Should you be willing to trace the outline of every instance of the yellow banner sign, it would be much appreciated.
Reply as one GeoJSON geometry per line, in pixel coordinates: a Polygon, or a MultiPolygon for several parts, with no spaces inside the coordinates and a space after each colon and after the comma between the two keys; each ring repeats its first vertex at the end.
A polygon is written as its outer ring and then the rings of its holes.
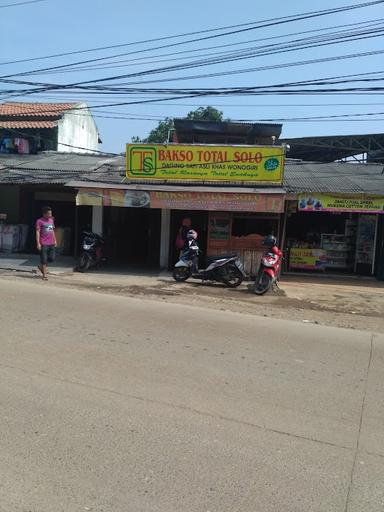
{"type": "Polygon", "coordinates": [[[165,145],[127,144],[126,153],[127,177],[131,179],[142,180],[217,182],[246,182],[270,184],[282,184],[284,161],[284,146],[227,146],[195,145],[179,145],[173,144],[165,145]]]}
{"type": "Polygon", "coordinates": [[[327,263],[327,258],[326,251],[321,249],[295,248],[290,248],[290,254],[289,265],[291,269],[297,269],[320,270],[324,269],[327,263]]]}
{"type": "Polygon", "coordinates": [[[300,211],[313,212],[344,212],[377,213],[384,213],[384,196],[353,195],[335,194],[314,193],[312,194],[303,194],[299,195],[298,208],[300,211]]]}

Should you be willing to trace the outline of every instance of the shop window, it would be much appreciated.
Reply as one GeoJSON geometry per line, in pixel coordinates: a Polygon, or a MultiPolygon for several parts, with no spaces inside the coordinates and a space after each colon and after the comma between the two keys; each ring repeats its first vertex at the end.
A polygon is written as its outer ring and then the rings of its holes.
{"type": "Polygon", "coordinates": [[[258,235],[264,237],[270,234],[276,235],[277,231],[277,223],[276,219],[265,217],[234,217],[232,225],[232,236],[237,237],[245,237],[251,235],[258,235]]]}
{"type": "Polygon", "coordinates": [[[289,249],[289,268],[293,270],[310,270],[333,271],[367,273],[368,275],[372,272],[376,223],[376,216],[359,216],[353,213],[300,213],[290,216],[287,227],[287,245],[289,249]]]}
{"type": "Polygon", "coordinates": [[[241,250],[262,251],[263,249],[262,243],[265,237],[270,234],[277,235],[278,229],[278,219],[275,217],[264,215],[246,215],[235,217],[233,218],[232,227],[232,248],[235,250],[241,250]]]}
{"type": "Polygon", "coordinates": [[[211,217],[209,223],[209,238],[212,240],[229,240],[230,236],[230,227],[231,223],[230,218],[220,217],[211,217]]]}

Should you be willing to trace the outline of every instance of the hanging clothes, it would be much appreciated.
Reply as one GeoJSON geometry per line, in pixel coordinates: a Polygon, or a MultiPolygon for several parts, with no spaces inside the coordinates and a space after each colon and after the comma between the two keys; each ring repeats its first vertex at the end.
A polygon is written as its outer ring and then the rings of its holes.
{"type": "Polygon", "coordinates": [[[21,154],[29,154],[30,150],[29,146],[29,142],[28,139],[22,138],[19,139],[18,148],[18,153],[21,154]]]}
{"type": "Polygon", "coordinates": [[[5,137],[1,140],[0,145],[0,152],[4,154],[9,154],[14,152],[14,146],[13,141],[12,139],[8,137],[5,137]]]}

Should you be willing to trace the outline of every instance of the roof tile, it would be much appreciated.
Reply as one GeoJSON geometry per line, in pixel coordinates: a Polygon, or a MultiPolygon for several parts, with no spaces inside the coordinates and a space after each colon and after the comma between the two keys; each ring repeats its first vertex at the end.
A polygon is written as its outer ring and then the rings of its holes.
{"type": "Polygon", "coordinates": [[[37,120],[29,121],[31,120],[25,121],[0,121],[0,128],[9,129],[24,129],[33,128],[31,129],[40,128],[53,128],[58,125],[58,121],[43,121],[37,120]]]}
{"type": "Polygon", "coordinates": [[[64,112],[72,109],[79,105],[79,103],[40,103],[10,102],[8,103],[0,104],[0,116],[14,116],[19,117],[24,116],[29,117],[33,116],[40,117],[56,117],[64,113],[64,112]]]}

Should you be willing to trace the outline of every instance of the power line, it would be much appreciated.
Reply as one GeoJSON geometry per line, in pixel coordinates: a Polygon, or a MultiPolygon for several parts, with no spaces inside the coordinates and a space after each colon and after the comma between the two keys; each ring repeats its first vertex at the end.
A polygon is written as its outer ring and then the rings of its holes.
{"type": "Polygon", "coordinates": [[[201,79],[242,74],[260,72],[270,70],[292,67],[297,67],[328,62],[351,59],[376,55],[384,53],[384,49],[374,51],[342,55],[301,61],[296,61],[285,63],[281,63],[272,65],[226,71],[196,75],[190,75],[182,77],[175,77],[162,79],[139,81],[141,82],[131,82],[127,85],[158,83],[162,83],[175,81],[201,79]]]}
{"type": "MultiPolygon", "coordinates": [[[[285,96],[300,95],[340,95],[338,94],[349,95],[353,94],[360,95],[381,95],[384,91],[384,87],[348,87],[350,88],[326,89],[280,89],[270,90],[266,89],[242,91],[234,89],[217,91],[215,90],[197,91],[193,93],[174,96],[155,98],[150,99],[109,103],[98,105],[93,105],[92,108],[98,108],[134,105],[141,105],[158,103],[164,101],[169,101],[183,99],[215,97],[226,95],[227,96],[244,96],[287,95],[285,96]]],[[[89,107],[79,107],[79,110],[89,107]]]]}
{"type": "MultiPolygon", "coordinates": [[[[272,21],[278,19],[284,19],[282,18],[270,18],[272,19],[263,20],[259,22],[254,22],[232,25],[198,31],[191,32],[162,37],[143,40],[132,42],[94,48],[54,54],[38,57],[29,58],[10,61],[0,63],[0,65],[8,65],[41,60],[45,60],[58,57],[87,53],[130,46],[166,40],[183,37],[187,37],[192,35],[196,35],[234,28],[248,26],[263,22],[272,21]]],[[[38,0],[41,1],[45,0],[38,0]]]]}
{"type": "Polygon", "coordinates": [[[48,0],[30,0],[26,1],[4,5],[0,5],[0,9],[14,7],[21,6],[29,4],[33,4],[43,2],[48,0]]]}
{"type": "MultiPolygon", "coordinates": [[[[270,85],[269,88],[272,89],[279,87],[295,87],[303,85],[319,85],[345,83],[349,82],[383,80],[381,78],[377,79],[367,78],[360,78],[371,75],[375,75],[382,72],[377,72],[365,73],[324,78],[313,80],[270,85]],[[352,78],[352,80],[345,80],[345,78],[352,78]]],[[[212,96],[231,93],[240,94],[272,94],[266,87],[269,86],[262,86],[260,87],[243,88],[233,89],[229,88],[216,89],[212,91],[207,90],[197,91],[190,94],[191,90],[179,90],[179,96],[172,96],[167,99],[180,99],[182,93],[186,97],[195,97],[211,95],[212,96]]],[[[352,92],[356,91],[360,93],[368,91],[373,92],[380,92],[383,88],[373,87],[375,88],[357,88],[331,89],[320,90],[326,94],[333,93],[352,92]]],[[[129,104],[148,103],[164,100],[159,98],[149,100],[129,102],[123,102],[108,104],[96,105],[91,108],[104,108],[107,106],[120,106],[129,104]]],[[[297,90],[288,89],[281,91],[273,91],[274,94],[278,93],[283,94],[313,93],[313,90],[297,90]]],[[[72,110],[88,110],[89,106],[72,108],[72,110]]],[[[173,93],[175,90],[166,90],[161,92],[173,93]]]]}
{"type": "MultiPolygon", "coordinates": [[[[9,80],[6,78],[2,78],[1,81],[11,83],[16,83],[32,85],[39,85],[40,87],[30,90],[19,91],[15,94],[8,97],[23,96],[43,92],[62,89],[66,90],[70,88],[79,89],[89,88],[89,84],[95,84],[94,86],[101,90],[100,82],[111,81],[122,78],[122,76],[114,76],[101,79],[91,80],[70,84],[54,84],[38,83],[9,80]]],[[[125,78],[130,77],[137,77],[149,74],[158,73],[162,73],[166,71],[175,71],[177,67],[178,70],[193,67],[198,67],[208,64],[205,62],[195,63],[181,66],[154,69],[142,72],[123,75],[125,78]]],[[[326,44],[334,44],[331,42],[329,43],[323,43],[319,45],[307,45],[306,48],[310,48],[316,46],[323,46],[326,44]]],[[[359,39],[363,39],[377,36],[371,34],[359,39]]],[[[170,78],[168,79],[156,80],[155,82],[174,80],[170,78]]],[[[131,82],[123,85],[135,85],[138,82],[131,82]]],[[[175,79],[178,80],[191,78],[189,77],[180,77],[175,79]]],[[[112,90],[117,91],[117,85],[122,85],[124,84],[116,84],[112,90]]],[[[212,74],[215,76],[227,73],[225,72],[212,74]]],[[[346,56],[338,56],[337,59],[346,58],[346,56]]],[[[154,82],[152,81],[141,82],[141,80],[140,84],[154,82]]],[[[348,56],[350,58],[357,56],[353,54],[348,56]]],[[[237,57],[228,60],[240,60],[237,57]]],[[[236,71],[226,72],[230,74],[236,73],[236,71]]],[[[302,64],[309,63],[303,60],[302,64]]],[[[383,52],[383,50],[379,50],[377,53],[383,52]]],[[[246,56],[241,58],[250,58],[246,56]]],[[[293,51],[289,49],[285,51],[293,51]]],[[[280,49],[279,53],[283,53],[280,49]]],[[[197,78],[196,74],[193,78],[197,78]]],[[[292,65],[298,65],[293,63],[292,63],[292,65]]],[[[220,62],[224,62],[222,59],[220,62]]],[[[366,54],[371,52],[366,52],[366,54]]]]}
{"type": "MultiPolygon", "coordinates": [[[[209,106],[223,108],[221,107],[232,108],[275,108],[286,107],[290,108],[305,107],[334,107],[353,106],[357,107],[364,106],[383,106],[384,102],[359,102],[347,103],[343,102],[331,103],[267,103],[219,103],[210,101],[208,106],[208,102],[192,103],[184,103],[181,98],[180,102],[174,103],[170,102],[164,103],[156,103],[155,106],[167,106],[196,108],[209,106]]],[[[85,100],[75,97],[67,96],[63,97],[60,93],[66,91],[57,91],[56,93],[48,94],[39,97],[40,102],[43,100],[48,103],[54,100],[67,103],[80,103],[85,100]]],[[[96,98],[94,101],[87,101],[89,110],[93,108],[93,103],[100,104],[100,108],[111,102],[109,101],[96,98]]],[[[118,98],[127,96],[121,93],[114,93],[114,97],[118,98]]],[[[90,94],[86,91],[77,91],[77,95],[90,94]]],[[[109,111],[108,113],[119,114],[128,114],[124,112],[109,111]]],[[[106,94],[96,93],[91,96],[100,96],[102,99],[106,94]]],[[[143,99],[148,96],[136,96],[137,99],[143,99]]],[[[130,113],[130,115],[141,115],[139,114],[130,113]]]]}
{"type": "MultiPolygon", "coordinates": [[[[134,45],[155,42],[177,38],[186,37],[236,28],[246,27],[257,24],[260,26],[253,28],[263,28],[271,26],[270,22],[280,22],[277,24],[289,23],[295,21],[341,12],[382,4],[384,0],[377,0],[355,5],[351,5],[320,11],[313,11],[307,12],[302,15],[292,15],[278,18],[274,18],[234,25],[224,26],[217,28],[203,30],[149,39],[127,43],[99,47],[83,50],[53,54],[40,57],[36,57],[16,60],[0,63],[0,65],[6,65],[18,63],[29,62],[79,54],[131,46],[134,45]]],[[[175,45],[204,40],[207,38],[200,38],[189,41],[185,41],[175,45]]],[[[217,36],[219,37],[233,33],[227,33],[217,36]]],[[[168,45],[164,47],[172,47],[173,45],[168,45]]],[[[143,51],[149,51],[152,49],[147,49],[143,51]]],[[[44,0],[33,0],[36,1],[46,1],[44,0]]],[[[159,50],[159,47],[154,48],[159,50]]]]}
{"type": "MultiPolygon", "coordinates": [[[[330,57],[300,61],[297,61],[285,63],[279,63],[274,65],[257,67],[258,68],[248,68],[216,73],[173,78],[151,81],[141,81],[140,84],[155,83],[160,82],[162,83],[167,81],[182,80],[186,80],[196,78],[214,77],[235,74],[251,72],[256,72],[274,69],[280,69],[284,67],[290,67],[327,62],[337,60],[341,60],[362,57],[371,56],[384,53],[384,49],[375,51],[341,55],[330,57]]],[[[27,81],[13,80],[4,79],[0,78],[0,82],[24,85],[45,85],[48,87],[52,86],[53,84],[36,83],[27,81]]],[[[54,85],[59,87],[61,85],[56,84],[54,85]]],[[[62,92],[60,89],[55,92],[62,92]]],[[[115,85],[113,90],[117,90],[115,85]]],[[[131,83],[130,85],[135,85],[135,83],[131,83]]]]}
{"type": "MultiPolygon", "coordinates": [[[[17,90],[17,94],[12,96],[18,96],[53,90],[59,91],[63,89],[67,90],[72,84],[67,85],[40,83],[25,81],[18,81],[14,80],[0,79],[0,80],[4,82],[28,85],[37,86],[43,86],[34,90],[25,90],[23,91],[17,90]]],[[[359,56],[366,56],[378,53],[382,53],[384,50],[380,50],[375,52],[366,52],[362,54],[352,54],[344,56],[331,57],[330,59],[353,58],[359,56]]],[[[75,89],[86,89],[89,91],[89,86],[79,85],[80,84],[95,82],[100,82],[97,80],[92,80],[94,81],[82,82],[73,85],[75,89]]],[[[95,84],[94,87],[101,91],[105,92],[107,89],[103,86],[95,84]]],[[[110,91],[126,91],[126,89],[118,89],[117,85],[113,85],[113,90],[110,86],[110,91]]],[[[312,63],[312,61],[301,61],[300,64],[312,63]]],[[[108,79],[104,79],[100,81],[116,79],[115,77],[111,77],[108,79]]],[[[289,63],[287,65],[293,65],[296,63],[289,63]]],[[[179,79],[183,79],[186,77],[179,77],[179,79]]],[[[127,85],[133,85],[136,83],[131,83],[127,85]]],[[[130,90],[126,92],[137,92],[130,90]]],[[[215,76],[222,74],[218,74],[212,74],[215,76]]],[[[173,79],[164,79],[168,81],[173,79]]],[[[231,74],[235,72],[227,72],[231,74]]],[[[284,64],[279,65],[284,67],[284,64]]],[[[241,72],[242,70],[237,71],[241,72]]]]}
{"type": "MultiPolygon", "coordinates": [[[[268,50],[254,54],[249,54],[218,58],[210,60],[197,61],[190,63],[149,70],[112,77],[91,80],[84,82],[79,82],[82,84],[101,83],[101,82],[118,80],[124,78],[131,78],[168,72],[172,72],[199,67],[203,67],[218,64],[231,62],[257,57],[269,55],[285,53],[295,51],[302,49],[306,49],[332,45],[346,42],[346,39],[338,41],[331,41],[320,43],[310,44],[310,45],[302,43],[299,47],[295,47],[283,49],[280,48],[272,51],[268,50]]],[[[192,76],[161,79],[151,81],[129,82],[124,85],[133,85],[147,83],[158,83],[166,81],[177,81],[181,79],[185,80],[193,78],[203,78],[207,75],[192,76]]],[[[360,37],[356,37],[348,40],[351,41],[369,39],[377,37],[382,37],[384,34],[384,29],[380,29],[380,34],[374,34],[370,31],[360,37]]],[[[229,74],[234,74],[238,71],[235,70],[229,74]]]]}
{"type": "MultiPolygon", "coordinates": [[[[98,84],[108,81],[115,81],[120,79],[140,77],[167,72],[172,72],[199,67],[203,67],[216,64],[232,62],[257,57],[269,55],[285,53],[299,50],[319,47],[343,43],[356,40],[368,39],[384,36],[384,27],[373,31],[369,30],[364,32],[360,32],[356,35],[347,37],[343,35],[336,39],[327,41],[323,39],[310,44],[308,39],[299,39],[292,45],[278,46],[274,48],[270,46],[265,49],[261,47],[251,50],[246,49],[241,52],[232,52],[231,54],[213,58],[194,61],[189,63],[183,63],[171,66],[161,68],[157,68],[121,75],[84,81],[68,85],[70,87],[87,84],[98,84]]],[[[138,82],[130,82],[124,85],[134,85],[138,82]]],[[[174,79],[166,79],[164,80],[179,80],[180,76],[174,79]]],[[[165,81],[158,79],[154,82],[158,82],[165,81]]],[[[182,79],[189,79],[192,77],[188,76],[182,79]]],[[[144,82],[139,83],[152,83],[148,81],[144,82]]],[[[200,74],[197,78],[201,78],[200,74]]],[[[60,86],[65,88],[68,86],[60,86]]]]}
{"type": "MultiPolygon", "coordinates": [[[[357,122],[372,122],[383,121],[384,117],[376,119],[372,117],[362,118],[365,116],[373,116],[384,115],[384,112],[375,113],[370,112],[366,113],[360,113],[324,116],[281,118],[283,117],[250,119],[249,118],[231,119],[231,122],[240,123],[271,123],[282,122],[286,123],[299,122],[342,122],[346,121],[357,122]]],[[[164,121],[168,118],[165,116],[156,116],[146,117],[142,115],[136,115],[134,116],[122,113],[117,113],[114,115],[104,115],[102,114],[91,116],[96,119],[105,119],[129,121],[144,121],[159,122],[164,121]]],[[[8,129],[2,127],[0,122],[0,129],[8,129]]],[[[9,123],[13,121],[5,121],[9,123]]],[[[76,148],[79,149],[86,149],[84,148],[76,148]]]]}
{"type": "MultiPolygon", "coordinates": [[[[265,23],[260,25],[261,22],[254,22],[260,24],[254,28],[254,26],[242,28],[220,34],[216,34],[212,35],[166,45],[139,50],[133,53],[142,53],[157,49],[167,48],[182,45],[193,42],[199,42],[225,36],[237,34],[254,30],[303,20],[316,18],[336,13],[344,12],[380,4],[384,2],[384,0],[376,0],[355,5],[351,5],[318,11],[314,11],[307,13],[269,20],[265,23]]],[[[92,62],[98,62],[112,58],[108,57],[100,57],[96,59],[90,59],[83,61],[35,70],[33,73],[57,69],[62,69],[75,66],[73,65],[86,64],[92,62]]],[[[6,76],[22,76],[26,73],[17,73],[19,74],[8,75],[6,76]]],[[[123,75],[119,77],[114,77],[114,79],[124,78],[127,75],[123,75]]],[[[102,80],[109,80],[112,78],[100,79],[102,80]]],[[[77,84],[69,84],[72,85],[79,85],[77,84]]],[[[92,81],[88,81],[90,84],[92,81]]]]}
{"type": "MultiPolygon", "coordinates": [[[[203,107],[210,106],[214,107],[241,108],[274,108],[287,107],[291,108],[302,107],[324,107],[363,106],[380,106],[384,105],[384,102],[345,103],[341,102],[335,103],[262,103],[253,104],[249,103],[215,103],[209,102],[209,106],[205,103],[157,103],[156,106],[198,107],[203,107]]],[[[59,96],[52,95],[48,95],[43,97],[46,99],[57,99],[59,96]]],[[[79,102],[76,98],[66,98],[65,102],[79,102]]],[[[123,112],[116,112],[110,111],[110,113],[119,114],[126,114],[123,112]]],[[[99,101],[99,103],[109,103],[106,101],[99,101]]],[[[92,109],[92,104],[89,104],[89,109],[92,109]]],[[[131,113],[130,115],[140,115],[131,113]]],[[[164,117],[170,117],[169,115],[164,117]]]]}
{"type": "MultiPolygon", "coordinates": [[[[184,58],[190,59],[195,57],[193,56],[185,57],[185,54],[200,52],[212,49],[220,49],[262,41],[274,40],[294,36],[312,33],[322,32],[337,28],[344,28],[338,33],[343,33],[347,32],[346,27],[358,26],[373,27],[382,24],[383,18],[345,25],[336,25],[336,26],[297,32],[293,33],[238,42],[234,42],[227,44],[187,50],[152,56],[138,57],[131,59],[126,59],[113,62],[109,64],[94,64],[87,67],[78,67],[68,68],[61,70],[40,72],[39,74],[54,74],[72,72],[109,69],[121,67],[125,67],[125,64],[130,63],[133,65],[152,64],[162,62],[168,62],[174,60],[180,60],[184,58]],[[159,60],[152,60],[142,63],[147,59],[153,59],[157,57],[168,57],[170,58],[159,60]],[[184,55],[184,57],[171,57],[176,55],[184,55]],[[115,66],[119,63],[124,63],[124,66],[115,66]]],[[[228,50],[209,54],[200,54],[200,57],[205,56],[229,53],[228,50]]],[[[24,72],[24,76],[37,73],[34,71],[24,72]]],[[[337,32],[327,33],[327,37],[333,34],[337,34],[337,32]]],[[[110,56],[109,59],[115,59],[117,56],[110,56]]],[[[130,52],[131,55],[137,52],[130,52]]]]}

